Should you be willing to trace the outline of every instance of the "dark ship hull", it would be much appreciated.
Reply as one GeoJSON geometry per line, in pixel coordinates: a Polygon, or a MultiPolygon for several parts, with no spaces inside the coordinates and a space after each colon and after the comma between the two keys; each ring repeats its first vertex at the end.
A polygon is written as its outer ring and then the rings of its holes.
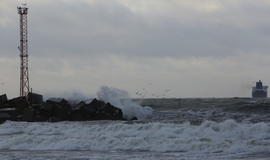
{"type": "Polygon", "coordinates": [[[258,91],[253,91],[252,93],[252,97],[255,98],[267,98],[267,91],[260,91],[256,90],[258,91]]]}
{"type": "Polygon", "coordinates": [[[252,93],[252,98],[267,98],[267,92],[268,86],[263,86],[262,82],[259,80],[259,82],[256,82],[256,86],[254,88],[253,86],[252,93]]]}

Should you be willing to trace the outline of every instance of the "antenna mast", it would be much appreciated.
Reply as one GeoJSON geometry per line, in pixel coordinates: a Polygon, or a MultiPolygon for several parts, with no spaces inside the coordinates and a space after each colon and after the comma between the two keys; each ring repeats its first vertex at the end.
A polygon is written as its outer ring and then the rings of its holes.
{"type": "Polygon", "coordinates": [[[20,44],[19,48],[20,52],[20,97],[24,97],[24,96],[28,99],[27,94],[28,96],[29,90],[29,84],[28,65],[28,38],[27,23],[27,19],[28,9],[26,6],[26,0],[24,5],[22,3],[23,7],[17,7],[18,14],[20,15],[20,44]]]}

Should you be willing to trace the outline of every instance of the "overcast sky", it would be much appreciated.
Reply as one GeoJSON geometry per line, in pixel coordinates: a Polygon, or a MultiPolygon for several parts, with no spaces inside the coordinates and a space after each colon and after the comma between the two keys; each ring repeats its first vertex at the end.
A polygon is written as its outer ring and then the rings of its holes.
{"type": "MultiPolygon", "coordinates": [[[[270,0],[145,0],[27,0],[28,16],[29,73],[30,81],[30,86],[35,93],[42,94],[46,97],[53,96],[63,97],[69,95],[94,97],[102,85],[127,91],[134,99],[145,95],[150,98],[159,97],[171,98],[204,97],[251,97],[251,86],[255,86],[255,81],[262,80],[265,85],[270,85],[270,0]]],[[[19,95],[19,73],[20,63],[18,45],[19,47],[19,16],[17,12],[17,6],[21,6],[24,0],[0,0],[0,94],[6,93],[9,99],[19,95]]]]}

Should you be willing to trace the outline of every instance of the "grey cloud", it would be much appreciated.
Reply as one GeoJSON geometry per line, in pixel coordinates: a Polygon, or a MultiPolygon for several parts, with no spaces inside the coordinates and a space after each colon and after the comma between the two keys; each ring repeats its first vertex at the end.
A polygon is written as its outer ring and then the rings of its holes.
{"type": "MultiPolygon", "coordinates": [[[[90,5],[78,3],[66,4],[58,2],[52,6],[41,6],[36,8],[32,8],[32,21],[32,35],[32,43],[35,48],[33,52],[37,53],[48,54],[53,51],[57,54],[61,55],[60,50],[67,55],[78,54],[88,54],[93,56],[111,54],[122,54],[137,57],[177,57],[200,56],[225,56],[229,54],[233,54],[238,51],[267,53],[267,45],[268,41],[265,39],[265,35],[259,35],[258,32],[266,32],[265,28],[260,30],[260,26],[269,25],[261,21],[253,28],[246,26],[239,27],[238,22],[241,26],[242,20],[247,21],[248,17],[245,13],[238,15],[239,19],[235,19],[233,14],[237,14],[236,8],[231,9],[227,8],[224,12],[207,15],[203,15],[198,17],[192,17],[191,24],[186,24],[184,20],[175,21],[175,18],[169,18],[165,16],[155,17],[154,16],[149,18],[132,12],[126,8],[117,4],[109,6],[105,4],[90,5]],[[214,19],[220,19],[220,23],[214,19]],[[50,13],[45,13],[47,9],[50,13]],[[232,17],[232,22],[229,17],[232,17]],[[206,18],[204,22],[203,18],[206,18]]],[[[264,11],[261,16],[266,16],[264,11]]],[[[243,9],[250,10],[253,8],[243,9]]]]}
{"type": "MultiPolygon", "coordinates": [[[[133,12],[128,8],[118,3],[105,3],[104,1],[90,5],[86,3],[78,2],[65,3],[60,1],[52,3],[36,3],[29,7],[29,13],[28,17],[29,23],[29,50],[38,56],[50,56],[61,57],[65,55],[76,56],[81,55],[100,56],[110,54],[116,54],[137,57],[174,57],[205,56],[224,56],[238,52],[259,52],[267,55],[269,49],[268,45],[269,31],[266,27],[270,25],[266,19],[270,12],[265,5],[255,5],[249,1],[230,7],[229,3],[223,3],[223,9],[212,13],[195,14],[191,16],[188,15],[191,11],[185,8],[186,14],[184,20],[183,15],[166,15],[161,9],[159,14],[145,15],[133,12]]],[[[1,39],[2,45],[10,48],[13,41],[18,39],[18,27],[13,26],[12,34],[9,37],[5,31],[1,31],[6,38],[5,40],[1,39]]],[[[185,12],[179,11],[179,14],[185,14],[185,12]]]]}

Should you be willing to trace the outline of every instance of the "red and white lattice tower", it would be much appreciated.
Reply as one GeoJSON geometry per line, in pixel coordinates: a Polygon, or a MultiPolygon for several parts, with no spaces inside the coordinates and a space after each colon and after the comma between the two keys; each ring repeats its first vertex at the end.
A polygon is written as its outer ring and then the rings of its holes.
{"type": "Polygon", "coordinates": [[[20,44],[19,48],[20,52],[20,96],[23,97],[28,95],[29,91],[29,83],[28,64],[28,37],[27,24],[27,20],[28,8],[26,7],[26,3],[22,5],[24,6],[22,7],[17,7],[18,13],[20,16],[20,44]]]}

